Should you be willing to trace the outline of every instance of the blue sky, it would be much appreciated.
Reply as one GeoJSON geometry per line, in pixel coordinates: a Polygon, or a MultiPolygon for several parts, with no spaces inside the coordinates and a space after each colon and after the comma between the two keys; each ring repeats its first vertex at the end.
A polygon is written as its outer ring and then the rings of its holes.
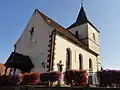
{"type": "MultiPolygon", "coordinates": [[[[67,27],[75,21],[77,17],[78,13],[80,9],[80,0],[0,0],[0,32],[1,30],[0,37],[0,43],[1,41],[0,48],[0,62],[4,63],[10,54],[13,49],[13,46],[16,41],[19,37],[23,31],[36,7],[38,9],[42,12],[54,20],[58,23],[65,27],[67,27]]],[[[120,30],[120,22],[119,24],[120,18],[120,0],[84,0],[84,7],[87,14],[88,19],[100,30],[100,34],[101,56],[102,64],[103,68],[110,68],[119,69],[120,67],[120,39],[120,34],[119,36],[120,30]]]]}

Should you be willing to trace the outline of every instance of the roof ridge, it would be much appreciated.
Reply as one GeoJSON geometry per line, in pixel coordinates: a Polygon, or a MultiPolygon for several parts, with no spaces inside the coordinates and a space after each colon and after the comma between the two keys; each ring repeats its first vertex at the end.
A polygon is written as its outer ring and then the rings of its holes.
{"type": "Polygon", "coordinates": [[[35,9],[35,13],[36,11],[40,13],[40,15],[45,19],[46,18],[50,20],[51,21],[55,24],[60,26],[60,27],[65,29],[65,28],[50,18],[41,12],[37,9],[35,9]],[[44,18],[44,17],[45,17],[45,18],[44,18]]]}
{"type": "Polygon", "coordinates": [[[56,29],[58,30],[59,29],[63,29],[69,33],[73,35],[70,31],[59,24],[55,22],[55,21],[48,17],[37,9],[36,10],[41,14],[39,15],[43,15],[41,16],[45,19],[46,18],[50,20],[51,21],[56,25],[58,25],[56,29]],[[45,17],[45,18],[44,18],[44,17],[45,17]]]}

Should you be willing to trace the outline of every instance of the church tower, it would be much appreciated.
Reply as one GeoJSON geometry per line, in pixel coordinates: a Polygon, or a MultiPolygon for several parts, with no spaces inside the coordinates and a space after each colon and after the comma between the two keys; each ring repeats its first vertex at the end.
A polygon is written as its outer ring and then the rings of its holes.
{"type": "Polygon", "coordinates": [[[84,10],[83,5],[80,10],[79,14],[76,21],[75,20],[75,24],[74,22],[70,27],[66,28],[73,33],[81,42],[91,50],[97,54],[99,55],[100,54],[99,47],[100,49],[99,42],[99,31],[88,19],[84,10]]]}

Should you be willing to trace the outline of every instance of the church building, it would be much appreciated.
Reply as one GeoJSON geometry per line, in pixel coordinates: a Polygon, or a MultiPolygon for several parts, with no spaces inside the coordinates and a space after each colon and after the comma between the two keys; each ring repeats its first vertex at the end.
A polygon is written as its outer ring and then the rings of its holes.
{"type": "Polygon", "coordinates": [[[77,18],[76,21],[67,28],[65,28],[60,25],[42,13],[37,9],[36,8],[34,12],[23,32],[20,37],[16,42],[14,46],[14,50],[8,59],[5,64],[6,67],[10,67],[15,68],[15,67],[22,72],[31,72],[29,71],[36,72],[43,72],[54,71],[58,71],[58,67],[57,64],[61,61],[62,65],[63,63],[63,68],[62,72],[64,72],[68,69],[73,69],[80,70],[82,69],[87,71],[93,82],[91,83],[95,84],[96,82],[96,78],[94,73],[100,70],[101,68],[100,53],[99,34],[99,30],[89,21],[87,17],[84,9],[82,5],[81,8],[77,18]],[[24,64],[20,65],[21,61],[24,64]]]}

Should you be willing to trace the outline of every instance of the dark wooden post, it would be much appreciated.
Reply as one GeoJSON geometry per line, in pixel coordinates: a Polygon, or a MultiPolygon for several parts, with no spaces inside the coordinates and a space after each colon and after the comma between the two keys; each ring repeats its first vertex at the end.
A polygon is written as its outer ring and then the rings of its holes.
{"type": "Polygon", "coordinates": [[[10,67],[9,76],[11,76],[12,69],[10,67]]]}
{"type": "Polygon", "coordinates": [[[15,75],[16,69],[15,67],[14,70],[13,74],[15,75]]]}
{"type": "Polygon", "coordinates": [[[6,75],[7,70],[8,68],[6,66],[4,75],[6,75]]]}

